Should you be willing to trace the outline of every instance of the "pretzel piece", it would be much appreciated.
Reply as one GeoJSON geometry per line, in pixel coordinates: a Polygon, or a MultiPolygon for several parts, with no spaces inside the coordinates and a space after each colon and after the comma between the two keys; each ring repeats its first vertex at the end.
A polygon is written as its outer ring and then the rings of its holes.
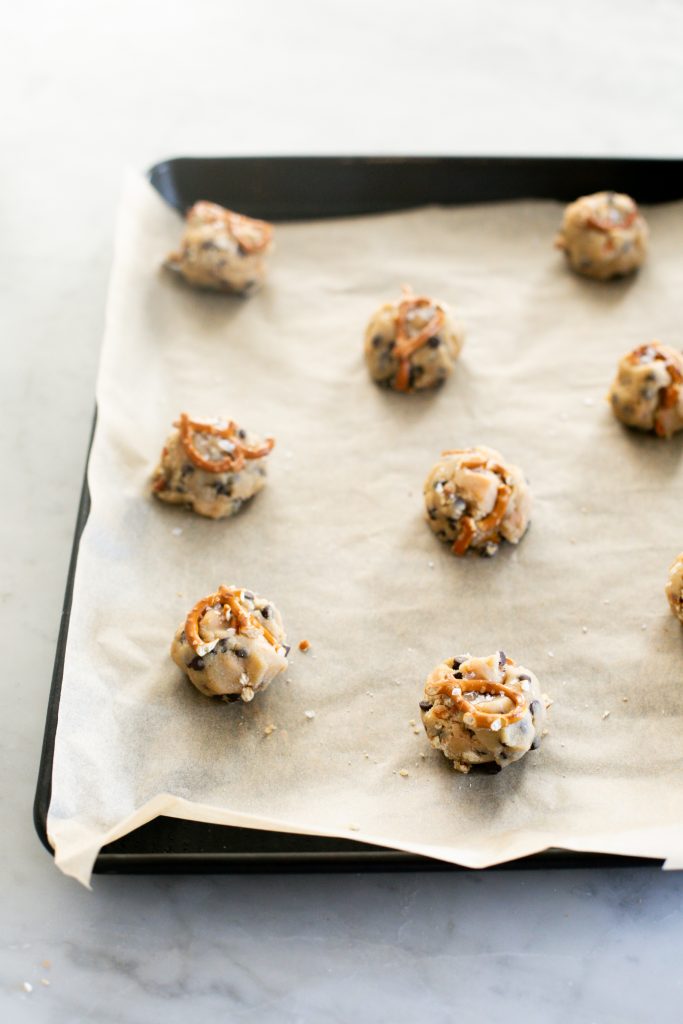
{"type": "Polygon", "coordinates": [[[281,646],[266,627],[252,616],[249,612],[245,611],[239,600],[241,590],[221,586],[217,592],[202,599],[194,606],[188,614],[185,624],[185,632],[188,643],[196,651],[203,643],[199,633],[199,624],[205,612],[210,608],[220,605],[222,613],[225,618],[227,627],[233,627],[237,634],[244,633],[248,627],[255,628],[261,632],[269,643],[275,647],[281,646]]]}
{"type": "Polygon", "coordinates": [[[452,549],[455,554],[460,556],[465,554],[469,547],[477,532],[474,519],[470,516],[463,516],[460,521],[460,529],[457,537],[453,544],[452,549]]]}
{"type": "MultiPolygon", "coordinates": [[[[481,456],[475,456],[461,462],[461,468],[475,470],[485,468],[501,477],[496,499],[494,506],[490,513],[478,521],[470,516],[462,516],[459,535],[451,547],[455,555],[464,555],[469,548],[475,536],[479,533],[483,538],[486,533],[493,533],[500,524],[506,512],[512,493],[512,489],[505,481],[505,469],[497,463],[490,463],[481,456]]],[[[462,454],[467,450],[460,449],[442,451],[442,456],[462,454]]]]}
{"type": "Polygon", "coordinates": [[[683,381],[683,375],[678,367],[670,357],[658,347],[658,342],[654,341],[649,344],[641,345],[630,354],[629,360],[633,365],[643,361],[643,357],[649,354],[653,361],[663,361],[671,382],[668,387],[659,388],[658,405],[654,418],[654,431],[658,436],[664,437],[668,434],[659,414],[663,411],[673,408],[677,403],[679,396],[679,392],[676,386],[683,381]]]}
{"type": "MultiPolygon", "coordinates": [[[[495,720],[499,720],[503,727],[520,720],[527,711],[524,694],[502,683],[484,679],[455,679],[445,680],[427,687],[430,697],[439,695],[450,698],[457,709],[465,714],[471,715],[477,728],[490,728],[495,720]],[[482,708],[480,704],[475,704],[466,698],[465,692],[485,693],[495,697],[507,697],[513,704],[512,710],[506,713],[487,711],[482,708]]],[[[448,717],[448,708],[441,706],[434,709],[434,714],[438,717],[448,717]]]]}
{"type": "Polygon", "coordinates": [[[588,216],[585,223],[587,227],[593,228],[604,233],[608,233],[613,230],[618,229],[626,229],[630,227],[639,216],[639,212],[637,208],[628,213],[619,221],[613,221],[599,217],[598,215],[592,214],[588,216]]]}
{"type": "Polygon", "coordinates": [[[403,285],[403,297],[399,305],[396,320],[396,339],[394,351],[399,361],[399,368],[396,375],[395,388],[400,391],[408,391],[410,383],[410,359],[412,355],[427,343],[443,326],[445,319],[444,311],[437,307],[434,314],[425,326],[415,335],[411,337],[408,332],[407,319],[410,313],[422,308],[435,305],[434,300],[426,296],[414,296],[409,286],[403,285]]]}
{"type": "Polygon", "coordinates": [[[188,217],[194,212],[205,221],[223,222],[231,236],[245,252],[251,254],[263,251],[271,241],[273,233],[273,225],[268,222],[248,217],[210,202],[200,201],[193,206],[189,212],[188,217]],[[260,238],[254,236],[254,231],[260,232],[260,238]]]}
{"type": "Polygon", "coordinates": [[[237,472],[243,468],[246,460],[251,460],[263,457],[271,451],[275,443],[274,438],[266,438],[261,448],[252,448],[241,443],[237,436],[238,426],[232,420],[224,427],[191,419],[187,413],[181,413],[179,420],[173,425],[179,428],[181,444],[189,459],[199,468],[212,473],[237,472]],[[220,460],[213,460],[203,457],[196,447],[193,436],[195,432],[217,437],[227,440],[233,445],[233,450],[220,460]]]}
{"type": "Polygon", "coordinates": [[[499,485],[496,501],[494,507],[490,513],[476,523],[477,528],[479,532],[488,532],[496,528],[502,520],[507,509],[512,492],[510,487],[503,483],[499,485]]]}

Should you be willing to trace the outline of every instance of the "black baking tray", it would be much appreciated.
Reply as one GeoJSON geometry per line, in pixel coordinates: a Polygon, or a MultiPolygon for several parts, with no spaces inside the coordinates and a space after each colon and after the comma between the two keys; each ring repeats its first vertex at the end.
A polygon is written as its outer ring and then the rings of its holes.
{"type": "MultiPolygon", "coordinates": [[[[641,203],[659,203],[683,198],[683,159],[542,158],[538,157],[280,157],[194,158],[166,159],[150,169],[148,179],[169,204],[181,211],[203,198],[254,216],[276,221],[357,215],[434,204],[459,204],[527,198],[544,198],[568,201],[582,194],[608,188],[632,194],[641,203]]],[[[95,872],[149,872],[154,873],[428,869],[453,870],[458,868],[443,862],[349,840],[249,830],[160,817],[102,849],[95,864],[95,872]]],[[[86,476],[82,488],[53,671],[34,808],[34,823],[41,841],[51,853],[45,825],[50,801],[55,737],[79,541],[89,513],[90,501],[86,476]]],[[[658,860],[553,850],[502,865],[510,867],[560,867],[659,864],[658,860]]]]}

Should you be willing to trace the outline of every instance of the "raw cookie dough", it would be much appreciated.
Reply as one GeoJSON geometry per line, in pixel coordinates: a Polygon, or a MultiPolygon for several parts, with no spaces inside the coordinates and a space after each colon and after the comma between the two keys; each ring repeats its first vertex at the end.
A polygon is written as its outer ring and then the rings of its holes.
{"type": "Polygon", "coordinates": [[[403,392],[408,392],[435,387],[443,382],[450,374],[463,344],[463,336],[454,323],[447,307],[436,300],[425,296],[418,297],[405,285],[401,300],[384,303],[369,320],[365,335],[365,357],[372,378],[378,383],[403,392]]]}
{"type": "Polygon", "coordinates": [[[565,209],[562,228],[556,239],[556,246],[564,251],[570,265],[576,272],[595,279],[604,280],[629,274],[639,268],[644,260],[647,252],[648,230],[646,222],[633,199],[626,194],[604,191],[578,198],[565,209]]]}
{"type": "Polygon", "coordinates": [[[540,745],[550,701],[541,692],[537,677],[527,669],[517,665],[501,651],[483,659],[467,655],[450,659],[439,664],[428,677],[420,707],[422,721],[432,746],[452,761],[455,770],[466,774],[474,766],[487,765],[489,771],[498,771],[540,745]]]}
{"type": "Polygon", "coordinates": [[[255,291],[263,282],[266,272],[266,259],[273,247],[272,240],[273,228],[269,223],[244,216],[210,202],[200,201],[187,212],[185,230],[178,250],[167,257],[165,267],[178,272],[193,286],[227,292],[245,294],[255,291]]]}
{"type": "Polygon", "coordinates": [[[523,536],[529,524],[531,508],[531,497],[526,480],[518,467],[505,462],[499,452],[483,446],[445,451],[439,461],[432,467],[423,487],[428,524],[439,538],[450,543],[454,554],[463,556],[469,548],[488,556],[495,555],[502,538],[516,545],[523,536]]]}
{"type": "Polygon", "coordinates": [[[608,396],[615,416],[628,426],[647,431],[653,431],[660,437],[668,437],[683,427],[683,354],[656,341],[637,348],[623,357],[618,364],[617,375],[612,385],[608,396]]]}
{"type": "Polygon", "coordinates": [[[251,701],[257,691],[264,690],[277,675],[287,668],[285,635],[280,613],[272,603],[243,588],[221,586],[216,593],[199,601],[189,613],[184,624],[178,628],[171,647],[171,657],[200,692],[209,697],[218,696],[228,701],[251,701]]]}
{"type": "Polygon", "coordinates": [[[669,569],[669,573],[665,591],[673,614],[683,623],[683,553],[678,556],[669,569]]]}
{"type": "Polygon", "coordinates": [[[262,439],[245,431],[232,421],[224,420],[196,421],[183,412],[175,425],[177,429],[168,438],[152,480],[152,492],[161,500],[169,503],[186,505],[201,515],[216,519],[233,515],[248,500],[264,487],[266,480],[266,458],[276,442],[271,438],[262,439]]]}

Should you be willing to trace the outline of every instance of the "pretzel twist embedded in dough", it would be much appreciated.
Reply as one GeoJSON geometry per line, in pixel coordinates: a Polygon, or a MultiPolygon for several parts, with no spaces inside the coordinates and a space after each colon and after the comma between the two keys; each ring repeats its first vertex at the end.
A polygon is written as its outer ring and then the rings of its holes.
{"type": "Polygon", "coordinates": [[[260,458],[268,454],[274,446],[275,442],[274,438],[266,438],[261,448],[252,448],[241,443],[237,436],[238,425],[231,421],[224,427],[191,419],[187,413],[181,413],[179,420],[174,424],[179,430],[181,443],[189,459],[199,468],[212,473],[237,472],[243,468],[245,461],[260,458]],[[196,448],[193,437],[195,432],[217,437],[230,441],[234,449],[221,460],[206,459],[196,448]]]}
{"type": "Polygon", "coordinates": [[[633,365],[643,361],[642,357],[651,353],[652,361],[659,361],[663,362],[670,378],[671,384],[667,387],[660,388],[658,399],[658,407],[654,417],[654,431],[660,436],[666,436],[666,429],[659,417],[659,413],[676,405],[679,397],[679,389],[675,386],[683,382],[683,375],[678,367],[667,354],[656,346],[660,343],[654,342],[640,346],[630,353],[629,360],[633,365]]]}
{"type": "MultiPolygon", "coordinates": [[[[451,680],[445,680],[429,685],[426,692],[431,696],[443,696],[449,698],[457,709],[472,716],[475,726],[479,728],[490,728],[494,720],[500,720],[502,727],[520,720],[526,712],[526,701],[523,694],[502,683],[484,679],[463,679],[455,677],[451,680]],[[507,697],[513,704],[512,710],[506,713],[487,711],[466,698],[464,692],[475,692],[507,697]]],[[[448,709],[442,705],[434,708],[433,713],[438,717],[447,717],[448,709]]]]}
{"type": "Polygon", "coordinates": [[[586,220],[586,226],[602,232],[607,233],[616,229],[628,229],[635,221],[639,215],[639,211],[635,208],[618,221],[613,221],[602,218],[594,214],[589,215],[586,220]]]}
{"type": "Polygon", "coordinates": [[[268,222],[248,217],[210,202],[200,201],[193,206],[189,212],[188,216],[195,212],[204,220],[213,221],[222,221],[233,238],[246,253],[253,254],[264,250],[270,242],[273,234],[273,226],[268,222]],[[255,228],[260,234],[260,238],[255,238],[253,232],[255,228]],[[247,229],[249,228],[253,229],[250,233],[247,229]]]}
{"type": "Polygon", "coordinates": [[[445,319],[444,311],[437,307],[434,314],[427,324],[415,335],[411,337],[408,332],[407,323],[407,318],[409,314],[421,308],[435,306],[434,300],[426,296],[415,296],[408,284],[402,287],[403,297],[399,305],[395,323],[396,327],[396,339],[394,351],[399,361],[399,368],[396,375],[395,388],[400,391],[407,391],[410,384],[410,358],[417,350],[425,345],[443,326],[445,319]]]}
{"type": "Polygon", "coordinates": [[[255,628],[259,630],[270,644],[275,647],[281,646],[266,627],[243,608],[240,602],[241,591],[237,588],[229,588],[222,585],[217,592],[202,599],[188,613],[185,624],[185,632],[187,640],[191,647],[196,650],[203,642],[199,634],[199,625],[202,617],[209,608],[219,606],[228,626],[234,628],[237,634],[242,633],[248,628],[255,628]]]}
{"type": "MultiPolygon", "coordinates": [[[[477,535],[483,540],[488,533],[491,541],[495,542],[499,539],[496,532],[505,515],[512,493],[512,489],[505,481],[505,469],[497,463],[490,463],[485,459],[479,456],[475,456],[461,463],[462,468],[475,470],[481,468],[486,468],[501,478],[494,507],[490,513],[478,521],[471,516],[463,516],[460,521],[460,529],[457,537],[452,546],[455,555],[464,555],[477,535]]],[[[461,454],[466,450],[461,449],[443,450],[442,456],[461,454]]]]}

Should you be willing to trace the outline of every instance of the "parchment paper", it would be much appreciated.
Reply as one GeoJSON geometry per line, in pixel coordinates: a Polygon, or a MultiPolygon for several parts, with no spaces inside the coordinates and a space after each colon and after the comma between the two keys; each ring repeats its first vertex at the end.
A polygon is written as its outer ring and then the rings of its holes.
{"type": "Polygon", "coordinates": [[[655,336],[680,348],[683,204],[647,209],[652,235],[652,257],[637,279],[604,285],[573,277],[551,246],[562,208],[553,202],[519,202],[277,226],[277,250],[267,288],[248,301],[195,292],[158,268],[177,240],[182,222],[142,179],[129,176],[122,203],[97,395],[100,416],[88,471],[93,507],[80,547],[56,742],[48,831],[60,868],[87,884],[98,848],[161,813],[204,821],[352,838],[480,867],[554,847],[668,858],[668,866],[683,867],[683,631],[668,609],[663,589],[669,563],[683,547],[681,436],[667,443],[624,430],[603,399],[621,353],[655,336]],[[426,742],[417,707],[426,674],[443,658],[466,651],[486,654],[500,648],[535,672],[553,699],[549,733],[541,749],[496,776],[459,776],[426,742]],[[292,647],[290,671],[248,707],[211,702],[196,692],[169,659],[169,641],[192,604],[224,582],[248,586],[280,606],[292,647]],[[150,499],[146,485],[172,421],[181,409],[199,415],[223,413],[276,440],[267,488],[233,520],[213,523],[150,499]],[[504,547],[494,559],[454,558],[423,523],[422,481],[441,449],[478,443],[497,447],[529,475],[536,503],[531,530],[517,549],[504,547]],[[371,384],[362,357],[362,335],[368,316],[405,281],[452,304],[468,336],[453,378],[438,392],[415,397],[390,394],[371,384]],[[306,655],[295,648],[304,637],[312,644],[306,655]]]}

